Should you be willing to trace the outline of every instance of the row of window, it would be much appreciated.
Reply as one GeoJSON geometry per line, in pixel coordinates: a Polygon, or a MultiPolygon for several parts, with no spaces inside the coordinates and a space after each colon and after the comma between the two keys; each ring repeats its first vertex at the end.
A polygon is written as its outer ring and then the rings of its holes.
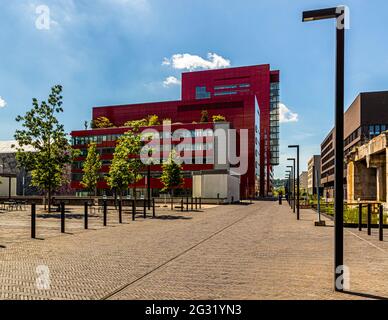
{"type": "MultiPolygon", "coordinates": [[[[189,159],[187,158],[182,158],[182,164],[185,165],[214,165],[215,163],[214,158],[205,158],[194,157],[189,159]]],[[[72,173],[72,180],[75,181],[82,181],[83,175],[82,173],[72,173]]],[[[83,162],[74,162],[72,168],[75,170],[82,170],[83,168],[83,162]]],[[[161,158],[162,159],[155,160],[154,164],[162,164],[165,159],[161,158]]],[[[109,173],[100,173],[100,179],[103,180],[108,174],[109,173]]]]}
{"type": "MultiPolygon", "coordinates": [[[[178,151],[210,151],[214,149],[214,144],[212,143],[197,143],[195,144],[181,144],[177,145],[175,149],[178,151]]],[[[115,148],[97,148],[96,151],[99,155],[110,155],[114,154],[115,150],[115,148]]],[[[88,150],[86,149],[80,149],[80,155],[81,157],[85,157],[87,156],[88,150]]],[[[163,144],[159,146],[154,148],[156,150],[162,152],[164,151],[163,144]]],[[[166,151],[171,151],[170,145],[168,145],[166,149],[166,151]]]]}
{"type": "MultiPolygon", "coordinates": [[[[175,139],[184,138],[190,138],[211,137],[215,135],[212,129],[208,129],[206,130],[188,130],[176,131],[175,133],[169,132],[160,132],[159,135],[151,133],[147,133],[147,137],[155,139],[168,139],[177,138],[175,139]]],[[[90,136],[78,137],[73,137],[72,141],[73,145],[87,145],[93,142],[99,144],[106,142],[114,142],[118,140],[123,134],[109,134],[107,135],[90,136]]]]}

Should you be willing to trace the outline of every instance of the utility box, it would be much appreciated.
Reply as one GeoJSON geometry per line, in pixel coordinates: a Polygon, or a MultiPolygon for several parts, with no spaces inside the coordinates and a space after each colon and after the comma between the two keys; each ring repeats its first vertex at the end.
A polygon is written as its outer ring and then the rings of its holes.
{"type": "Polygon", "coordinates": [[[206,199],[219,199],[225,203],[237,202],[240,201],[240,176],[232,176],[228,171],[224,170],[211,170],[209,171],[202,171],[194,173],[193,178],[193,197],[200,197],[206,199]]]}

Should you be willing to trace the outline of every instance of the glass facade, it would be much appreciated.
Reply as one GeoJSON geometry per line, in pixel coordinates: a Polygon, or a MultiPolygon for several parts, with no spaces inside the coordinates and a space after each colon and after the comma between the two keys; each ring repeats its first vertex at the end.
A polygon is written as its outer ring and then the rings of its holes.
{"type": "Polygon", "coordinates": [[[275,83],[271,83],[270,104],[270,149],[271,157],[270,162],[272,166],[279,165],[279,137],[280,133],[279,116],[280,118],[279,111],[279,103],[280,105],[279,96],[279,82],[275,83]]]}
{"type": "Polygon", "coordinates": [[[200,86],[196,87],[196,99],[207,99],[211,98],[211,96],[210,92],[207,92],[207,90],[206,86],[200,86]]]}

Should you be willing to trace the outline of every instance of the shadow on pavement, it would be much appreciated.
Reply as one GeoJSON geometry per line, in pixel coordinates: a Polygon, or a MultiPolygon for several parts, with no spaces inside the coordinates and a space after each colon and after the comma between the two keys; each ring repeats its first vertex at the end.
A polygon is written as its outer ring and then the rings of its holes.
{"type": "Polygon", "coordinates": [[[161,216],[158,216],[153,219],[162,220],[191,220],[192,218],[193,217],[178,216],[165,215],[161,216]]]}
{"type": "Polygon", "coordinates": [[[345,291],[342,293],[346,294],[360,297],[369,299],[382,300],[388,300],[388,298],[387,297],[383,297],[370,294],[354,292],[350,291],[345,291]]]}

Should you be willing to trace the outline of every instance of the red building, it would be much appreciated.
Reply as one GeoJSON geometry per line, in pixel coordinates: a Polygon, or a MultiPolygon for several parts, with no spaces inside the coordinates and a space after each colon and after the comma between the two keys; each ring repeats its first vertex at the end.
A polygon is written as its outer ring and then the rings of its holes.
{"type": "MultiPolygon", "coordinates": [[[[241,197],[258,195],[266,196],[271,192],[273,167],[278,165],[279,157],[279,71],[271,71],[269,65],[254,66],[195,72],[183,73],[182,78],[182,100],[176,101],[100,107],[93,108],[93,120],[103,116],[108,118],[116,128],[97,129],[71,132],[74,148],[82,149],[82,156],[76,160],[72,172],[72,185],[79,193],[82,189],[80,182],[82,175],[82,161],[85,160],[87,145],[91,140],[97,142],[103,163],[102,173],[106,174],[109,170],[109,165],[112,158],[117,137],[129,130],[123,126],[127,121],[143,119],[150,115],[156,115],[161,119],[171,119],[172,125],[172,131],[183,128],[189,130],[193,133],[193,164],[183,164],[185,180],[184,188],[189,192],[192,186],[191,175],[193,171],[200,171],[217,169],[217,165],[206,159],[197,159],[197,153],[205,149],[211,154],[214,147],[214,137],[198,134],[194,130],[207,129],[214,129],[218,125],[211,123],[200,123],[202,110],[207,110],[210,122],[213,115],[223,115],[230,128],[235,130],[248,129],[248,172],[241,177],[241,197]]],[[[161,168],[160,164],[152,167],[151,185],[156,193],[161,187],[159,179],[161,168]]],[[[103,179],[99,183],[98,188],[107,191],[108,187],[103,179]]],[[[138,183],[137,188],[141,189],[146,187],[147,178],[138,183]]],[[[152,128],[159,131],[163,130],[162,126],[156,126],[152,128]]]]}

